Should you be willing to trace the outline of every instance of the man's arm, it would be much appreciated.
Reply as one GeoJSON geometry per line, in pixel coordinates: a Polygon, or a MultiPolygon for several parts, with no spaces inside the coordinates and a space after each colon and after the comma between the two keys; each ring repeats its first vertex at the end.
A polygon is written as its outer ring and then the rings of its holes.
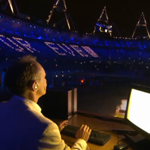
{"type": "Polygon", "coordinates": [[[82,131],[86,129],[82,128],[78,131],[77,136],[77,140],[74,145],[70,148],[64,141],[65,140],[62,140],[58,126],[54,123],[51,123],[46,129],[43,134],[42,138],[39,141],[38,149],[41,150],[48,150],[52,149],[55,150],[53,149],[60,150],[89,150],[86,140],[82,138],[83,134],[80,134],[83,132],[84,134],[85,136],[86,132],[85,134],[86,130],[85,132],[82,131]]]}

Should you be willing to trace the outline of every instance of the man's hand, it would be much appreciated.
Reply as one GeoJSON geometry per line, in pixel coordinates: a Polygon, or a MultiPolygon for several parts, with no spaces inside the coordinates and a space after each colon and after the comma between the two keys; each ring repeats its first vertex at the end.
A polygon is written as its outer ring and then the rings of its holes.
{"type": "Polygon", "coordinates": [[[91,133],[92,130],[86,125],[81,125],[81,126],[77,131],[75,136],[77,139],[81,138],[85,140],[87,142],[91,133]]]}
{"type": "Polygon", "coordinates": [[[63,122],[59,123],[59,125],[58,126],[60,131],[62,131],[64,127],[65,128],[68,124],[68,120],[64,120],[63,122]]]}

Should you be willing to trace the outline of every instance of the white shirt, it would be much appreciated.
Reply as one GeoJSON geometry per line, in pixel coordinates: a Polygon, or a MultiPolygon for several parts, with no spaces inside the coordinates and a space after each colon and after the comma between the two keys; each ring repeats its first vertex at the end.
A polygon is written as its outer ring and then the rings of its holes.
{"type": "Polygon", "coordinates": [[[79,138],[71,148],[62,140],[58,126],[51,120],[47,118],[41,113],[41,109],[39,105],[36,103],[28,99],[23,98],[15,95],[7,102],[0,103],[0,150],[71,150],[89,150],[89,148],[85,140],[79,138]]]}

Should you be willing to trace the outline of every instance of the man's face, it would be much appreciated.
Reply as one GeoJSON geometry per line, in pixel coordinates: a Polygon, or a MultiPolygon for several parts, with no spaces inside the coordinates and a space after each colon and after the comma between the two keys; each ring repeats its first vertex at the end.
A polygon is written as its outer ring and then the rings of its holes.
{"type": "Polygon", "coordinates": [[[46,77],[46,73],[44,69],[40,64],[39,66],[39,71],[37,75],[38,75],[39,79],[38,81],[37,79],[38,84],[38,88],[37,93],[40,97],[45,94],[46,94],[47,82],[46,77]]]}

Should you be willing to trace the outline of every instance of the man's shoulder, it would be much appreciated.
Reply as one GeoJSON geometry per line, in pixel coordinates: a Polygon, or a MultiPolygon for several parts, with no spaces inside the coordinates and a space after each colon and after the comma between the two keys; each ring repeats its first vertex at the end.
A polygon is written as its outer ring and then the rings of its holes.
{"type": "Polygon", "coordinates": [[[1,101],[0,103],[0,107],[7,107],[9,105],[8,101],[1,101]]]}
{"type": "Polygon", "coordinates": [[[41,125],[39,124],[46,126],[48,126],[54,123],[52,120],[46,117],[40,112],[35,111],[31,109],[25,110],[26,112],[25,113],[27,118],[25,118],[32,121],[29,123],[34,122],[36,123],[34,124],[38,124],[41,125]]]}
{"type": "Polygon", "coordinates": [[[5,101],[1,101],[3,102],[0,102],[0,116],[4,115],[5,113],[5,116],[8,112],[9,108],[9,102],[5,101]]]}

